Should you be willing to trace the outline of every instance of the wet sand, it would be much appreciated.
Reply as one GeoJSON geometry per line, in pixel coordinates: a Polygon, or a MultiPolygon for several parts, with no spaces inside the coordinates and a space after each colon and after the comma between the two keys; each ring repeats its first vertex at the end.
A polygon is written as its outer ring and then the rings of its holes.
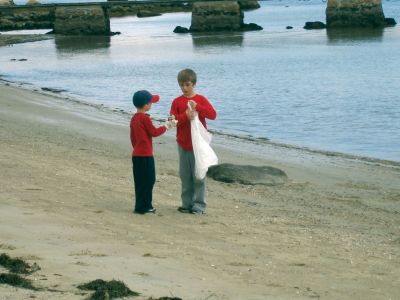
{"type": "Polygon", "coordinates": [[[339,155],[335,156],[272,144],[215,136],[214,147],[221,162],[272,166],[284,170],[290,179],[287,184],[273,187],[221,183],[208,179],[208,214],[204,216],[181,214],[176,209],[180,203],[180,187],[176,145],[173,132],[154,140],[157,176],[154,194],[155,215],[132,215],[133,199],[129,135],[129,116],[94,106],[67,100],[58,95],[25,89],[2,82],[0,88],[0,252],[38,264],[42,268],[28,277],[43,291],[33,291],[0,285],[0,299],[82,299],[86,297],[76,286],[98,278],[106,280],[117,279],[127,284],[129,288],[142,294],[138,299],[173,295],[185,299],[396,299],[400,294],[400,167],[396,164],[339,155]]]}

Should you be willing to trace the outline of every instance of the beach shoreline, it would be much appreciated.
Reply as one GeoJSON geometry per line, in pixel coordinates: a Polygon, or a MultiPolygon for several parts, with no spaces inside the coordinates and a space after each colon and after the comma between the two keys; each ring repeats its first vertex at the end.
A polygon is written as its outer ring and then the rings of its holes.
{"type": "MultiPolygon", "coordinates": [[[[322,157],[338,157],[344,159],[360,161],[366,163],[382,165],[395,168],[400,167],[400,161],[391,160],[353,154],[336,151],[315,149],[310,147],[279,142],[270,140],[266,138],[233,133],[229,133],[216,129],[209,129],[220,146],[225,146],[233,141],[237,141],[238,144],[247,144],[252,145],[256,148],[273,147],[279,149],[278,152],[286,149],[289,151],[297,151],[311,155],[318,155],[322,157]]],[[[4,84],[34,92],[59,98],[64,101],[68,101],[85,106],[89,106],[109,113],[110,115],[117,114],[127,118],[131,116],[131,112],[105,106],[102,104],[98,104],[88,101],[81,97],[72,96],[63,94],[64,90],[58,90],[50,88],[33,85],[29,83],[15,82],[4,79],[0,77],[0,84],[4,84]]],[[[152,119],[160,124],[166,120],[158,118],[154,118],[152,119]]],[[[259,150],[249,148],[247,151],[260,154],[259,150]]]]}
{"type": "Polygon", "coordinates": [[[0,34],[0,47],[5,46],[11,46],[15,44],[25,43],[46,40],[54,38],[54,36],[45,34],[17,34],[4,33],[0,34]]]}
{"type": "MultiPolygon", "coordinates": [[[[258,43],[262,44],[269,40],[278,42],[271,49],[278,47],[280,39],[287,40],[289,44],[287,50],[283,47],[283,51],[289,51],[280,61],[291,56],[289,48],[299,43],[301,51],[309,42],[318,44],[319,51],[313,54],[313,60],[321,62],[321,67],[316,70],[329,78],[337,76],[339,81],[347,73],[333,65],[331,71],[320,59],[330,55],[340,55],[340,51],[335,53],[337,43],[354,54],[360,46],[367,52],[369,43],[374,50],[376,45],[373,38],[359,41],[355,35],[354,46],[351,38],[332,42],[325,31],[305,31],[297,26],[295,31],[287,31],[284,26],[281,31],[261,32],[255,37],[253,33],[244,35],[239,38],[240,42],[235,43],[235,38],[229,35],[221,39],[198,39],[188,36],[174,35],[163,23],[184,22],[178,14],[145,20],[131,19],[124,22],[125,18],[115,20],[115,29],[124,33],[104,41],[85,43],[79,40],[58,38],[33,45],[18,46],[14,53],[3,47],[4,59],[4,74],[10,74],[9,79],[23,81],[40,83],[41,87],[66,88],[66,94],[86,95],[91,101],[129,111],[131,101],[126,101],[131,93],[129,86],[147,86],[140,73],[136,74],[133,65],[140,64],[141,50],[132,56],[122,57],[114,56],[115,53],[129,53],[130,43],[136,43],[135,39],[143,41],[151,49],[152,59],[162,64],[163,60],[156,50],[160,43],[167,43],[166,49],[172,49],[182,41],[189,56],[201,58],[203,52],[211,51],[217,60],[235,62],[232,67],[241,63],[237,54],[239,49],[248,55],[259,55],[260,59],[271,54],[267,48],[260,51],[254,51],[258,43]],[[124,70],[123,63],[129,65],[130,73],[124,74],[123,79],[117,74],[103,75],[99,78],[113,78],[109,80],[100,80],[99,84],[85,78],[94,78],[104,70],[124,70]],[[233,49],[233,55],[221,55],[221,50],[226,46],[233,49]],[[104,86],[108,87],[114,97],[110,98],[108,93],[95,92],[104,90],[104,86]],[[141,23],[151,28],[144,32],[140,30],[141,23]],[[119,86],[118,82],[129,82],[134,77],[134,83],[119,86]],[[81,76],[86,84],[74,83],[81,76]],[[26,58],[26,62],[13,62],[21,58],[26,58]],[[146,39],[157,35],[160,39],[146,39]],[[48,60],[41,61],[40,57],[48,57],[48,60]],[[63,68],[53,68],[60,63],[63,68]],[[95,72],[90,75],[85,77],[86,72],[95,72]],[[63,75],[65,68],[72,68],[63,75]],[[81,63],[87,67],[80,69],[81,63]],[[95,66],[103,66],[98,71],[95,66]],[[71,54],[73,59],[66,59],[71,54]],[[29,74],[37,74],[34,78],[29,74]],[[38,55],[31,55],[39,51],[38,55]]],[[[246,101],[242,94],[228,96],[238,104],[230,105],[215,92],[220,88],[208,89],[216,81],[207,72],[207,65],[200,58],[201,68],[196,70],[203,78],[200,84],[205,84],[204,79],[211,78],[204,88],[199,84],[199,91],[207,95],[220,112],[220,116],[212,126],[223,131],[267,138],[274,143],[278,141],[291,145],[305,146],[311,151],[321,151],[331,155],[355,154],[355,160],[361,155],[381,159],[384,164],[386,160],[399,161],[395,136],[398,122],[390,117],[397,115],[394,88],[382,88],[381,94],[376,87],[367,93],[371,98],[362,96],[366,88],[360,89],[344,85],[343,89],[357,95],[349,98],[342,95],[325,103],[320,94],[334,95],[333,86],[317,84],[318,79],[302,84],[308,89],[297,92],[298,97],[288,100],[284,81],[277,79],[276,83],[264,82],[260,96],[254,95],[249,88],[249,96],[255,99],[260,109],[255,109],[248,113],[249,126],[235,113],[236,105],[238,111],[247,111],[241,104],[246,101]],[[341,107],[353,107],[360,105],[363,109],[361,114],[351,108],[340,111],[341,107]],[[279,107],[291,108],[288,114],[279,107]],[[307,99],[315,99],[316,103],[309,103],[307,99]],[[329,108],[318,111],[319,106],[329,108]],[[285,129],[279,124],[286,122],[285,129]],[[377,100],[382,98],[384,105],[377,100]]],[[[168,103],[179,90],[172,80],[176,74],[171,72],[178,67],[166,67],[167,76],[163,77],[162,84],[156,89],[161,89],[165,100],[156,110],[159,117],[166,115],[168,103]]],[[[387,29],[378,41],[382,42],[383,48],[394,49],[396,44],[391,45],[391,36],[395,37],[396,33],[394,29],[387,29]]],[[[227,81],[239,86],[231,71],[225,71],[227,81]]],[[[300,82],[287,75],[296,74],[302,70],[285,75],[295,84],[300,82]]],[[[365,70],[368,74],[376,74],[380,78],[384,78],[372,69],[365,70]]],[[[307,54],[303,56],[300,51],[299,61],[307,60],[307,54]]],[[[274,66],[279,70],[285,70],[284,66],[274,66]]],[[[292,90],[296,90],[296,85],[288,85],[292,90]]],[[[173,50],[170,57],[178,57],[173,50]]],[[[184,58],[180,63],[188,65],[184,58]]],[[[334,88],[339,91],[343,88],[338,86],[334,88]]],[[[374,75],[368,79],[374,81],[374,75]]],[[[382,58],[388,56],[378,55],[382,58]]]]}
{"type": "Polygon", "coordinates": [[[154,140],[157,177],[154,193],[155,215],[140,216],[132,214],[133,198],[128,115],[68,100],[49,92],[30,90],[2,81],[0,85],[0,153],[0,183],[0,252],[38,264],[42,269],[28,276],[42,291],[32,291],[0,284],[0,298],[5,299],[84,299],[88,294],[76,289],[77,285],[99,278],[106,280],[117,279],[123,281],[133,290],[142,293],[138,300],[151,297],[174,296],[184,299],[395,299],[400,292],[400,233],[400,171],[398,166],[337,156],[331,156],[265,143],[246,146],[245,142],[215,135],[213,145],[221,162],[275,167],[284,171],[290,180],[284,185],[274,186],[230,184],[207,180],[209,210],[205,217],[178,213],[180,188],[176,145],[173,132],[154,140]]]}

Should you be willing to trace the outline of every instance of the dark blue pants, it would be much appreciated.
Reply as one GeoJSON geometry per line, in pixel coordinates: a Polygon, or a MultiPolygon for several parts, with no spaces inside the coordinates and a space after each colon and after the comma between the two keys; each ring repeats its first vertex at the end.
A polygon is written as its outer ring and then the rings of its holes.
{"type": "Polygon", "coordinates": [[[155,168],[154,157],[149,157],[133,156],[132,159],[133,168],[133,172],[135,191],[135,211],[141,213],[153,208],[152,203],[152,195],[153,187],[156,181],[155,174],[155,168]]]}

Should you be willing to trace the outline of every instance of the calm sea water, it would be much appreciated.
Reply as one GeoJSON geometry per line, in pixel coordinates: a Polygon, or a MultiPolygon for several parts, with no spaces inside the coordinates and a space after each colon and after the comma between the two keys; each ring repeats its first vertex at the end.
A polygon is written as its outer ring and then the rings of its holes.
{"type": "MultiPolygon", "coordinates": [[[[109,107],[132,111],[131,97],[133,90],[146,89],[161,95],[162,100],[152,108],[152,114],[161,117],[167,117],[172,99],[181,93],[175,79],[179,70],[188,67],[193,68],[198,74],[197,91],[208,97],[218,111],[218,119],[210,123],[210,128],[226,132],[268,138],[274,141],[314,148],[400,161],[400,26],[380,30],[327,32],[326,30],[307,31],[302,28],[305,22],[319,20],[325,22],[326,3],[321,1],[261,1],[262,8],[245,13],[245,23],[254,22],[264,27],[263,31],[256,32],[189,35],[179,35],[172,32],[176,25],[190,27],[191,13],[166,14],[160,17],[139,19],[134,17],[115,18],[111,20],[111,31],[120,31],[121,35],[105,38],[58,38],[51,40],[0,48],[0,74],[7,80],[31,83],[38,86],[65,89],[66,93],[109,107]],[[11,61],[12,58],[26,58],[28,61],[11,61]],[[292,30],[285,29],[287,25],[294,26],[292,30]]],[[[400,1],[382,1],[385,15],[400,21],[400,1]]]]}

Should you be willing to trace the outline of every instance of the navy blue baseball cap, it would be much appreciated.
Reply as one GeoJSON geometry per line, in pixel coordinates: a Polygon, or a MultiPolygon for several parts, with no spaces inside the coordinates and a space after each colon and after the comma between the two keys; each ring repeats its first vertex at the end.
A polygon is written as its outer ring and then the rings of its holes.
{"type": "Polygon", "coordinates": [[[141,107],[145,105],[150,102],[154,103],[158,102],[160,98],[159,95],[153,95],[149,92],[146,90],[140,90],[136,92],[135,92],[133,96],[133,103],[135,107],[141,107]]]}

